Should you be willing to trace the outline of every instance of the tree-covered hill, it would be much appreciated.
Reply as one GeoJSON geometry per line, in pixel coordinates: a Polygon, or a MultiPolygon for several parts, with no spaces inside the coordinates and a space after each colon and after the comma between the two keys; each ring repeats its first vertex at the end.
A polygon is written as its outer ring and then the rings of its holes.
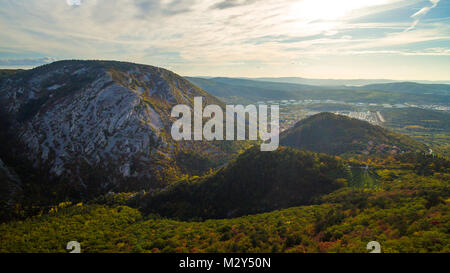
{"type": "Polygon", "coordinates": [[[18,73],[25,71],[26,70],[18,69],[0,69],[0,81],[3,78],[5,78],[18,73]]]}
{"type": "Polygon", "coordinates": [[[200,218],[224,218],[264,212],[300,205],[311,204],[314,198],[331,192],[347,184],[346,178],[350,177],[348,168],[343,161],[331,156],[283,147],[274,152],[260,152],[258,147],[254,147],[241,155],[226,167],[207,177],[198,179],[186,179],[160,192],[149,194],[143,198],[140,204],[146,213],[157,213],[164,216],[183,219],[200,218]]]}
{"type": "Polygon", "coordinates": [[[278,88],[270,89],[270,86],[260,86],[238,85],[242,82],[234,82],[232,81],[228,82],[224,80],[220,81],[217,79],[207,79],[190,77],[186,77],[186,79],[218,98],[226,102],[241,103],[241,104],[248,103],[254,103],[258,100],[276,100],[280,98],[289,99],[294,99],[298,97],[290,91],[282,88],[278,88]]]}
{"type": "Polygon", "coordinates": [[[382,154],[395,154],[410,151],[425,151],[427,150],[425,145],[409,137],[396,133],[387,130],[378,126],[374,126],[367,122],[329,113],[320,113],[299,122],[293,127],[283,132],[280,136],[280,141],[281,145],[290,146],[303,149],[335,155],[342,155],[363,154],[367,155],[382,154]]]}
{"type": "Polygon", "coordinates": [[[226,102],[239,103],[255,103],[259,101],[276,100],[288,100],[292,99],[301,100],[309,99],[316,100],[336,100],[350,102],[361,102],[382,104],[386,103],[390,103],[394,104],[398,103],[433,104],[449,104],[449,99],[448,92],[450,85],[440,84],[442,85],[428,84],[406,83],[381,84],[362,86],[336,86],[327,86],[328,84],[323,85],[319,82],[312,82],[305,84],[300,84],[287,81],[282,82],[271,80],[231,78],[199,78],[187,77],[188,80],[213,95],[219,97],[226,102]]]}
{"type": "Polygon", "coordinates": [[[409,94],[420,94],[439,95],[443,95],[448,97],[450,94],[450,84],[423,84],[412,82],[399,82],[397,83],[393,83],[373,84],[364,86],[363,88],[369,90],[376,90],[390,92],[409,94]]]}
{"type": "Polygon", "coordinates": [[[377,189],[357,189],[345,187],[318,199],[314,205],[302,206],[265,213],[230,219],[188,222],[161,218],[155,215],[146,216],[138,210],[125,205],[128,199],[135,195],[117,194],[109,194],[102,199],[101,204],[77,204],[63,203],[53,208],[47,213],[21,221],[16,221],[0,225],[0,252],[58,252],[67,253],[66,246],[69,241],[78,241],[81,245],[81,251],[87,253],[102,252],[191,253],[213,252],[242,253],[280,252],[302,253],[307,252],[369,252],[366,248],[368,242],[377,240],[381,245],[381,251],[387,253],[410,252],[450,252],[450,192],[449,187],[450,173],[448,160],[431,156],[404,154],[379,163],[379,167],[376,171],[381,180],[377,189]],[[419,166],[424,168],[426,172],[417,172],[419,166]]]}

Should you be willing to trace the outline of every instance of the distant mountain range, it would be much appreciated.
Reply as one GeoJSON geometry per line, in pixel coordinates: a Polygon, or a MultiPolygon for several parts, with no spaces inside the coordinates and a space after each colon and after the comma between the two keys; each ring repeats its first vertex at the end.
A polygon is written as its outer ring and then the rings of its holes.
{"type": "MultiPolygon", "coordinates": [[[[262,81],[273,82],[285,83],[302,84],[312,85],[327,86],[362,86],[376,84],[397,83],[406,82],[404,81],[384,79],[313,79],[297,77],[286,77],[274,78],[269,77],[267,78],[245,78],[245,79],[262,81]]],[[[450,81],[429,81],[419,80],[415,83],[428,84],[450,84],[450,81]]]]}
{"type": "Polygon", "coordinates": [[[322,90],[323,87],[293,84],[284,84],[268,82],[262,82],[244,79],[224,78],[217,78],[207,79],[186,77],[189,81],[217,97],[227,102],[254,103],[260,100],[296,99],[297,99],[303,95],[299,92],[310,92],[322,90]]]}
{"type": "Polygon", "coordinates": [[[302,84],[322,86],[362,86],[370,84],[374,84],[391,83],[396,81],[385,79],[372,79],[374,80],[366,79],[353,79],[349,80],[341,79],[313,79],[297,77],[285,77],[275,78],[267,77],[265,78],[247,78],[245,79],[253,80],[269,82],[287,83],[298,84],[302,84]]]}
{"type": "Polygon", "coordinates": [[[390,92],[410,94],[414,94],[437,95],[441,95],[450,96],[450,84],[423,84],[412,82],[401,82],[397,83],[375,84],[363,86],[364,89],[375,90],[390,92]]]}
{"type": "Polygon", "coordinates": [[[368,85],[362,86],[336,86],[326,85],[322,86],[285,82],[265,81],[252,79],[232,78],[198,78],[186,77],[189,81],[226,102],[241,103],[254,103],[259,101],[282,100],[289,100],[293,99],[297,100],[312,99],[326,100],[328,99],[352,102],[385,103],[403,103],[407,102],[421,104],[446,104],[450,103],[450,85],[444,84],[425,84],[404,82],[368,85]]]}
{"type": "MultiPolygon", "coordinates": [[[[283,83],[299,84],[306,85],[329,86],[362,86],[376,84],[396,83],[409,82],[413,82],[423,84],[450,84],[450,80],[439,81],[421,80],[412,80],[408,81],[402,80],[380,79],[320,79],[297,77],[239,77],[235,79],[242,79],[256,81],[283,83]]],[[[219,77],[205,76],[188,76],[185,78],[194,78],[213,79],[219,77]]]]}

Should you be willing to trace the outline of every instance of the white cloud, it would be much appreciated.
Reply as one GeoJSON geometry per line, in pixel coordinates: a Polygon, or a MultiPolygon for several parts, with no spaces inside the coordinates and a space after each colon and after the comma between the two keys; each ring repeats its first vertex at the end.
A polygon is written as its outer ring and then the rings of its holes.
{"type": "Polygon", "coordinates": [[[67,4],[70,6],[80,6],[82,2],[81,0],[66,0],[67,4]]]}
{"type": "Polygon", "coordinates": [[[33,58],[13,59],[0,59],[0,64],[1,66],[12,67],[32,67],[36,66],[50,63],[56,61],[56,59],[49,57],[43,57],[41,58],[33,58]]]}
{"type": "Polygon", "coordinates": [[[425,16],[429,11],[437,6],[440,1],[441,0],[428,0],[431,2],[432,6],[428,6],[424,7],[412,15],[411,18],[414,18],[415,20],[412,24],[406,31],[408,31],[414,29],[418,24],[423,16],[425,16]]]}
{"type": "MultiPolygon", "coordinates": [[[[238,64],[244,66],[254,63],[271,65],[291,63],[306,56],[310,57],[349,54],[356,52],[398,52],[397,47],[415,43],[446,39],[450,36],[449,27],[429,24],[426,30],[419,28],[404,33],[405,28],[411,27],[409,22],[364,21],[359,19],[415,4],[417,0],[300,0],[239,0],[226,3],[222,0],[153,0],[95,0],[83,1],[74,8],[61,0],[19,1],[5,0],[0,7],[0,25],[9,30],[0,34],[0,51],[18,54],[29,54],[38,52],[41,56],[52,56],[59,59],[73,58],[82,59],[115,59],[163,66],[184,72],[205,67],[238,64]]],[[[418,12],[414,19],[421,18],[427,11],[418,12]]],[[[438,4],[439,0],[432,0],[430,9],[438,4]]]]}

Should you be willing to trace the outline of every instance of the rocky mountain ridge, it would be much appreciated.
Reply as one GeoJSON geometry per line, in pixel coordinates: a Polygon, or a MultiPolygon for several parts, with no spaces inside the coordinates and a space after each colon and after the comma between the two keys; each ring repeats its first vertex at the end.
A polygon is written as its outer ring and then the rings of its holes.
{"type": "Polygon", "coordinates": [[[144,179],[152,179],[159,175],[155,173],[168,171],[168,166],[177,167],[173,160],[175,153],[185,146],[193,147],[206,144],[208,152],[219,154],[224,152],[214,144],[202,143],[174,143],[170,136],[170,128],[173,121],[170,115],[171,108],[178,104],[193,105],[194,96],[203,96],[205,104],[222,104],[220,101],[176,74],[165,69],[144,65],[107,61],[61,61],[3,78],[0,83],[0,94],[1,104],[13,122],[14,131],[23,145],[20,150],[32,161],[35,167],[46,166],[53,175],[78,179],[82,184],[91,173],[101,170],[105,183],[115,183],[123,178],[144,179]]]}

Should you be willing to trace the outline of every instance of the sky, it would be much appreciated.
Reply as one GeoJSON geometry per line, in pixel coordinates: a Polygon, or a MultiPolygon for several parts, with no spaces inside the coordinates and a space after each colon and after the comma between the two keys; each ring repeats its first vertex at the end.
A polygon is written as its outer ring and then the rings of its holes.
{"type": "Polygon", "coordinates": [[[163,67],[184,76],[273,77],[296,77],[338,79],[376,79],[449,81],[450,77],[450,0],[215,0],[2,0],[0,7],[0,68],[30,68],[62,59],[101,59],[127,61],[163,67]]]}

